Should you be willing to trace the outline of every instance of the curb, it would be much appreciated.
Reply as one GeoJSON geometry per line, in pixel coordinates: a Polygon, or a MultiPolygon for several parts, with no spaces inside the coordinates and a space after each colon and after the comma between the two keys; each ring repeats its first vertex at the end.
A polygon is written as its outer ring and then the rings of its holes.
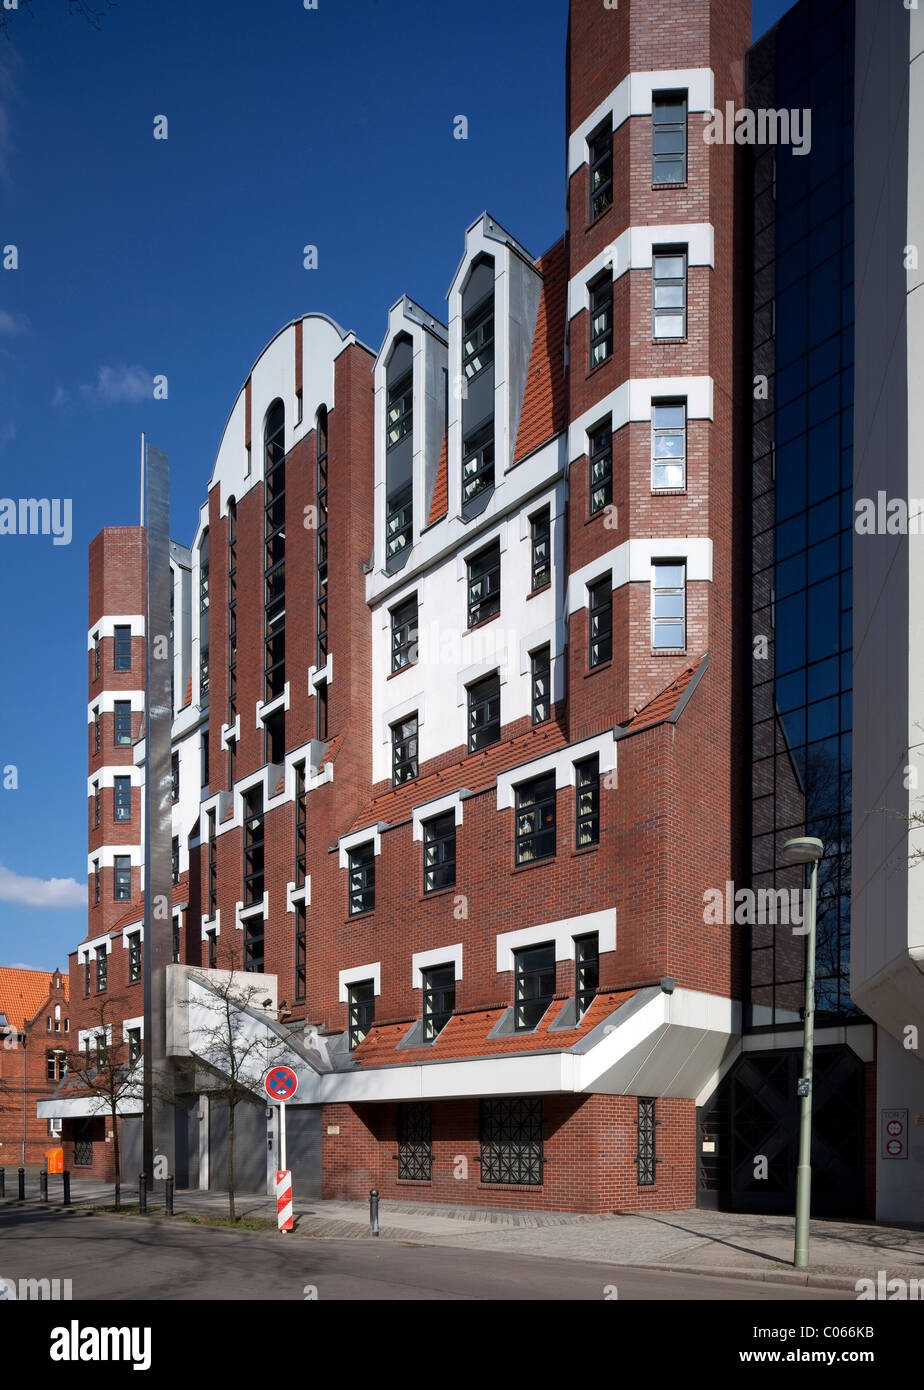
{"type": "Polygon", "coordinates": [[[632,1267],[662,1270],[668,1272],[772,1283],[778,1283],[784,1286],[806,1286],[856,1292],[856,1281],[863,1275],[851,1276],[833,1275],[799,1271],[751,1269],[733,1266],[704,1266],[649,1264],[632,1267]]]}

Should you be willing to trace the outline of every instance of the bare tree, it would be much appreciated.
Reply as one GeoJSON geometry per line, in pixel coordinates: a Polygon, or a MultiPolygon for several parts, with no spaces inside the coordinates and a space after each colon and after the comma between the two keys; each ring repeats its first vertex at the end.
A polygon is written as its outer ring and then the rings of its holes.
{"type": "Polygon", "coordinates": [[[94,1114],[108,1114],[112,1126],[113,1152],[115,1171],[115,1209],[119,1211],[121,1202],[121,1154],[120,1150],[119,1109],[126,1102],[135,1102],[140,1110],[143,1100],[141,1056],[132,1057],[130,1043],[123,1035],[122,1020],[131,1010],[123,997],[106,994],[97,996],[91,1011],[92,1022],[85,1032],[85,1047],[71,1050],[67,1053],[66,1066],[71,1082],[92,1092],[97,1097],[94,1114]]]}

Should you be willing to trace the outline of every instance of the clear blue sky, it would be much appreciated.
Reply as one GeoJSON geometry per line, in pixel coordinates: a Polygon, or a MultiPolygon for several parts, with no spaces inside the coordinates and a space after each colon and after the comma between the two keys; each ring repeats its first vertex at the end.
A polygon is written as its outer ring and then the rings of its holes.
{"type": "MultiPolygon", "coordinates": [[[[0,965],[59,966],[85,933],[85,914],[77,901],[86,884],[86,713],[87,545],[102,526],[137,522],[140,432],[171,456],[173,536],[189,544],[226,416],[252,362],[275,332],[298,313],[323,310],[377,350],[390,306],[404,291],[444,318],[446,290],[462,251],[464,230],[485,207],[535,255],[559,238],[563,214],[565,0],[468,0],[463,7],[426,0],[321,0],[318,11],[305,11],[299,0],[126,0],[92,29],[62,0],[22,0],[0,45],[0,244],[19,247],[20,269],[0,271],[0,497],[73,498],[73,536],[68,547],[38,537],[0,536],[0,768],[16,765],[19,789],[0,789],[0,965]],[[169,399],[156,403],[142,384],[157,372],[168,375],[169,399]],[[305,272],[300,251],[307,242],[319,246],[319,269],[305,272]],[[452,139],[452,118],[461,112],[469,119],[469,140],[452,139]],[[154,141],[153,120],[164,113],[170,138],[154,141]]],[[[755,37],[789,8],[788,0],[755,0],[755,37]]]]}

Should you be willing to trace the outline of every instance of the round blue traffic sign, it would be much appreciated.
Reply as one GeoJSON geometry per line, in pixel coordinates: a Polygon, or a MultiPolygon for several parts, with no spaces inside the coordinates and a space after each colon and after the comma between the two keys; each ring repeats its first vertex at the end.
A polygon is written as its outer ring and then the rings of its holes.
{"type": "Polygon", "coordinates": [[[264,1080],[264,1088],[269,1098],[276,1101],[288,1101],[296,1093],[298,1086],[298,1078],[292,1069],[286,1066],[277,1066],[270,1070],[264,1080]]]}

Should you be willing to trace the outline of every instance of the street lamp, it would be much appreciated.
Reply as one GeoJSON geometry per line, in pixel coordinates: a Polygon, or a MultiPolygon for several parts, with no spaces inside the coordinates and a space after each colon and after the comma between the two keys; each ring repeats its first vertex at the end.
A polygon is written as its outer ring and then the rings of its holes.
{"type": "Polygon", "coordinates": [[[811,864],[810,897],[805,969],[804,1037],[802,1072],[798,1088],[800,1105],[799,1151],[797,1173],[794,1263],[795,1268],[806,1268],[809,1263],[811,1184],[811,1156],[812,1084],[815,998],[815,966],[817,865],[824,852],[824,843],[816,837],[803,836],[786,841],[780,852],[780,857],[787,864],[811,864]]]}

